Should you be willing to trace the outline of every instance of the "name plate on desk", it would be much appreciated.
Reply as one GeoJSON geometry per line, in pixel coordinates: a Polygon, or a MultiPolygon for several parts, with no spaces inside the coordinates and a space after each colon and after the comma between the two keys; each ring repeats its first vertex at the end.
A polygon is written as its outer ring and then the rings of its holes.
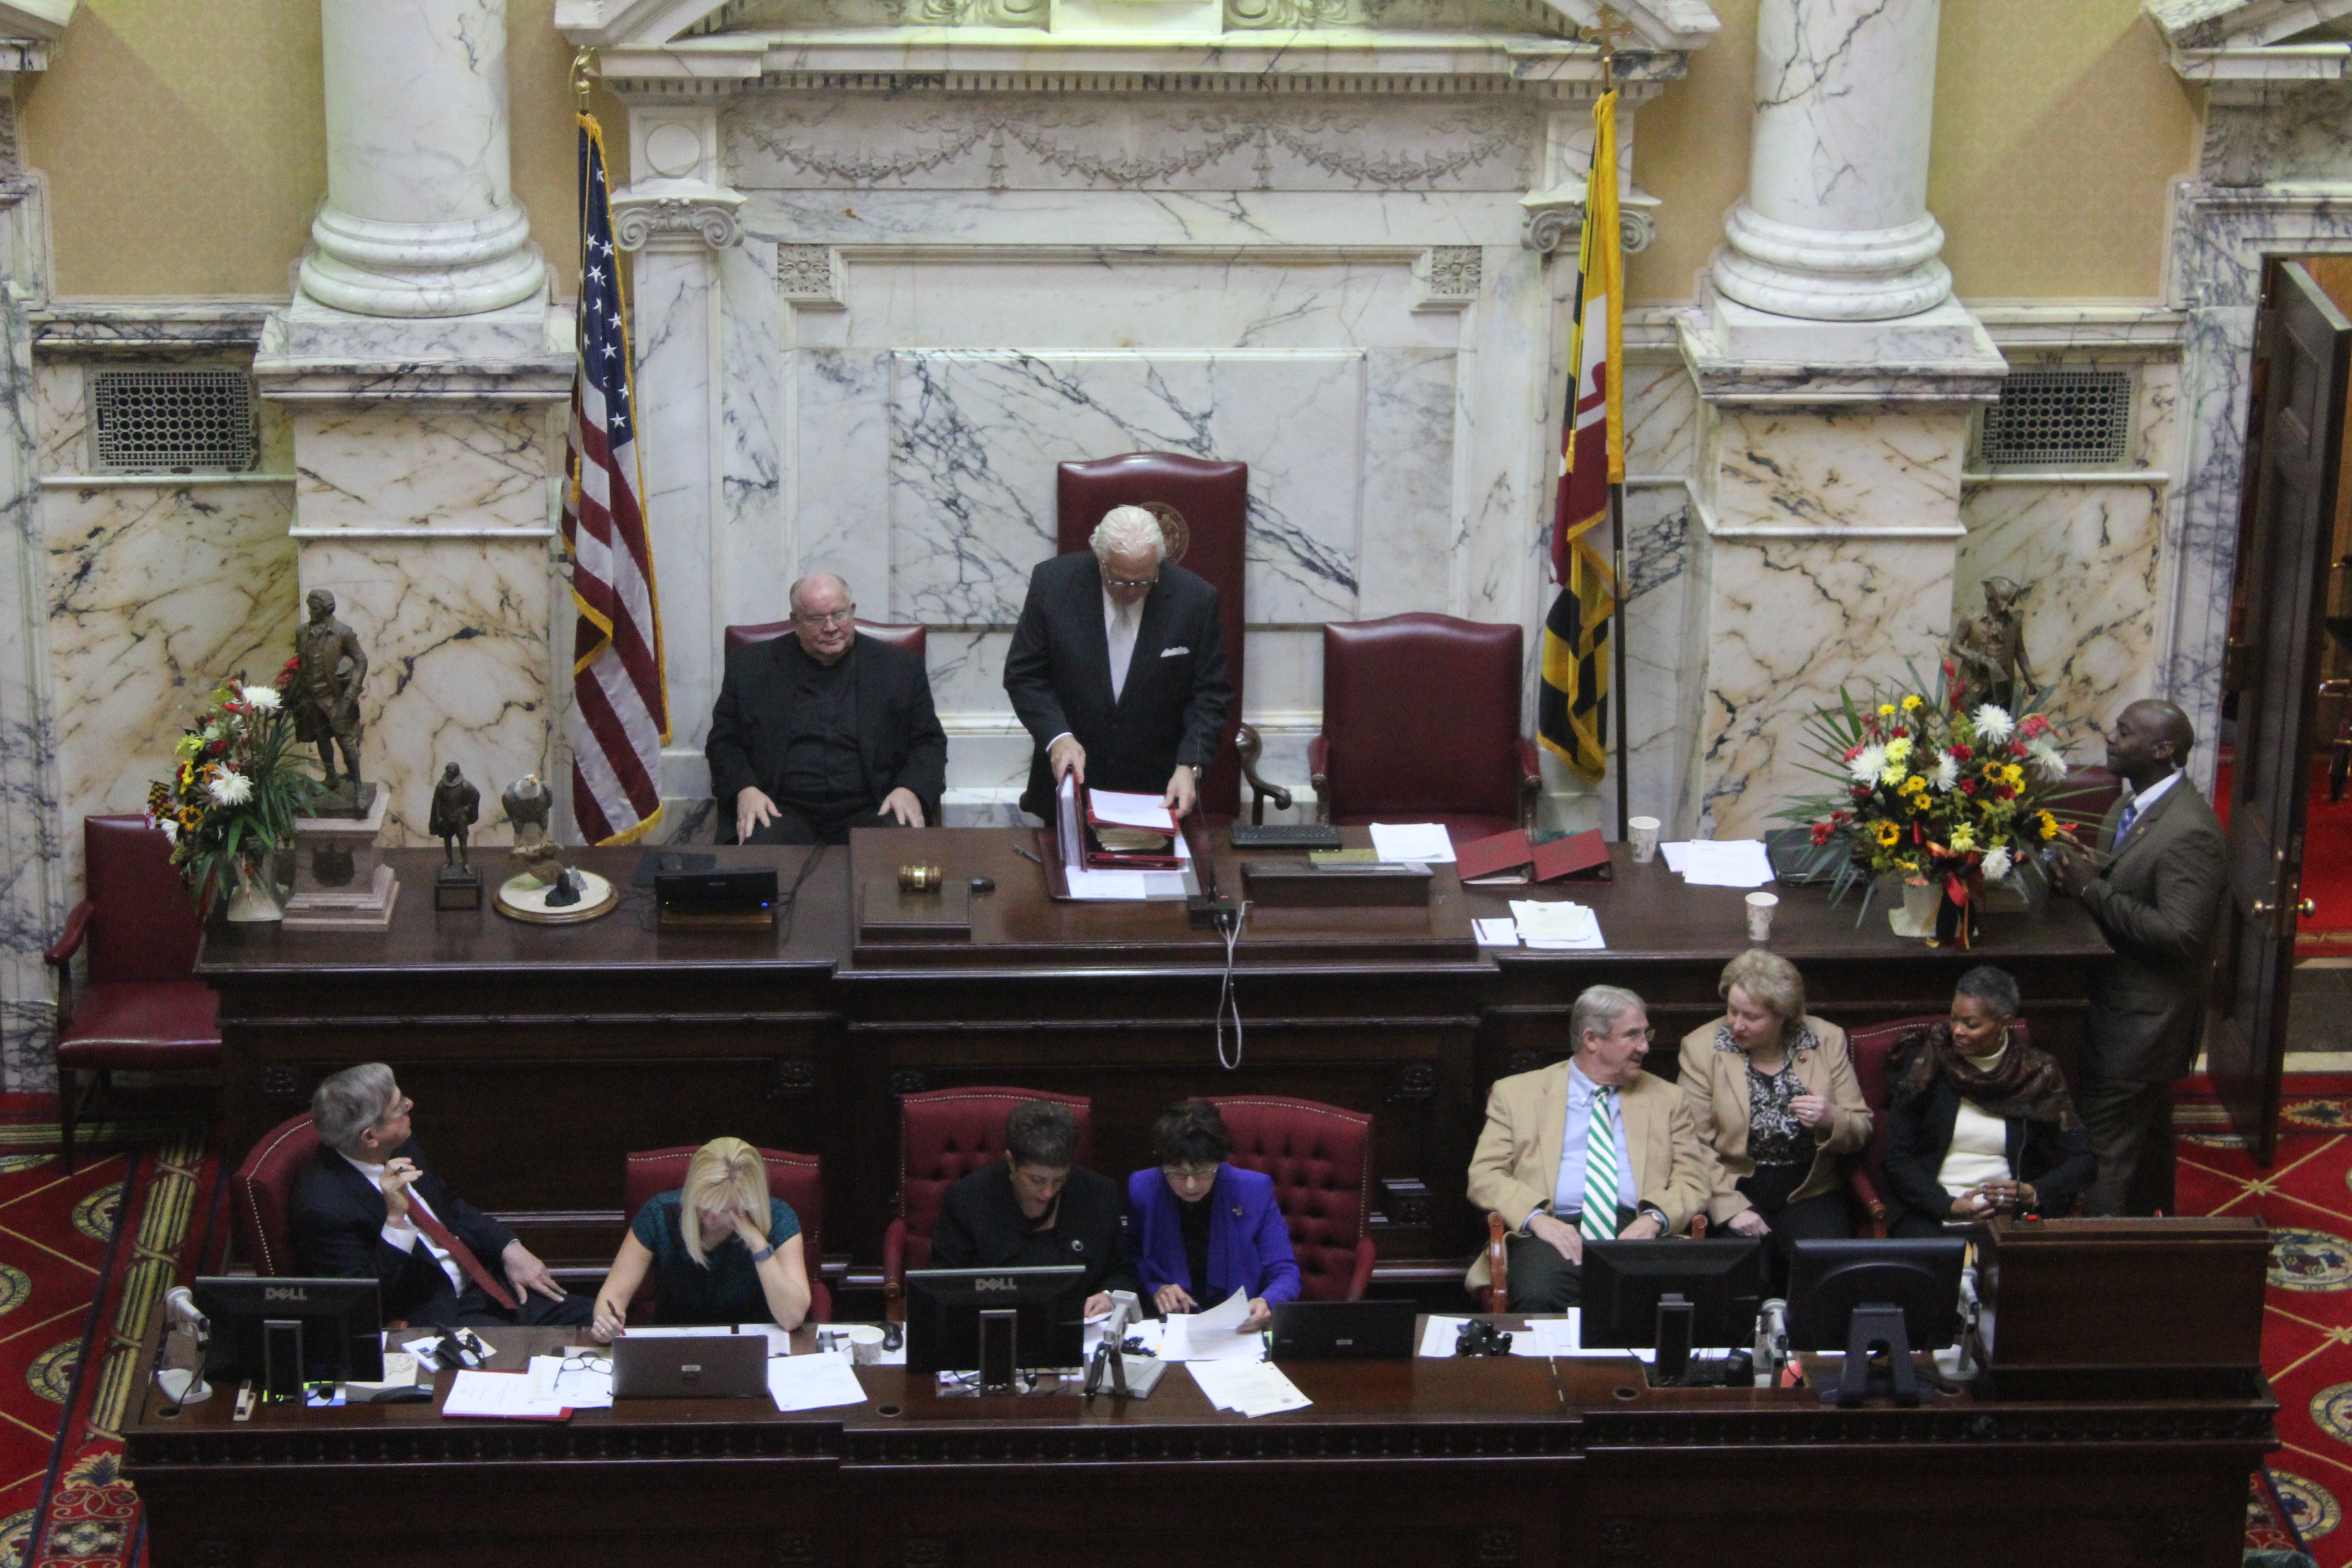
{"type": "Polygon", "coordinates": [[[920,942],[967,941],[971,938],[970,889],[963,882],[950,882],[941,888],[919,891],[904,890],[895,878],[871,878],[864,884],[860,904],[859,940],[866,942],[920,942]]]}
{"type": "Polygon", "coordinates": [[[1303,859],[1243,861],[1241,868],[1249,898],[1261,908],[1427,907],[1433,875],[1426,865],[1410,862],[1342,862],[1318,865],[1303,859]]]}

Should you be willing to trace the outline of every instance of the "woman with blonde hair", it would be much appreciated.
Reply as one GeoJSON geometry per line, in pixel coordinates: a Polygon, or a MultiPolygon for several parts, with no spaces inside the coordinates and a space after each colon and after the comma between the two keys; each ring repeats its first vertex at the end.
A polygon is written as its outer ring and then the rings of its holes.
{"type": "Polygon", "coordinates": [[[1751,948],[1725,968],[1717,987],[1727,1006],[1725,1016],[1686,1036],[1681,1045],[1680,1077],[1685,1104],[1710,1160],[1709,1219],[1737,1236],[1769,1236],[1782,1267],[1794,1239],[1850,1237],[1855,1230],[1841,1159],[1864,1147],[1870,1137],[1873,1119],[1859,1089],[1843,1029],[1807,1013],[1802,979],[1792,963],[1765,950],[1751,948]]]}
{"type": "Polygon", "coordinates": [[[770,1321],[788,1331],[800,1325],[811,1304],[799,1220],[790,1205],[769,1194],[764,1164],[759,1151],[740,1139],[721,1136],[696,1151],[680,1192],[658,1194],[639,1210],[596,1297],[593,1332],[602,1341],[623,1333],[629,1305],[650,1268],[654,1279],[655,1320],[666,1326],[770,1321]]]}

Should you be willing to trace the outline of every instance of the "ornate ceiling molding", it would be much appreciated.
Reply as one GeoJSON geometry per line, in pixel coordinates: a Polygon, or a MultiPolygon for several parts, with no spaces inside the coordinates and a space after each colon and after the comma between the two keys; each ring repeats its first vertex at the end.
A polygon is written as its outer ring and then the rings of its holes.
{"type": "Polygon", "coordinates": [[[2328,25],[2352,15],[2352,0],[2143,0],[2143,10],[2167,45],[2172,66],[2185,79],[2206,81],[2342,81],[2352,60],[2352,45],[2328,25]]]}

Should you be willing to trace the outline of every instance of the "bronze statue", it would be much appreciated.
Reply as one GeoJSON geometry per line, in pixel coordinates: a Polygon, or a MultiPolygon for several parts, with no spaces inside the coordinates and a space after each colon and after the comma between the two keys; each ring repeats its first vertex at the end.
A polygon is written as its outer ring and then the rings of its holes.
{"type": "Polygon", "coordinates": [[[443,841],[446,864],[456,866],[470,865],[467,849],[470,829],[479,819],[479,790],[463,777],[458,763],[449,763],[433,793],[428,830],[443,841]]]}
{"type": "Polygon", "coordinates": [[[1948,651],[1958,679],[1972,698],[2014,710],[2017,697],[2029,697],[2042,689],[2032,671],[2026,649],[2022,613],[2019,606],[2032,588],[2005,577],[1990,577],[1981,584],[1986,607],[1983,614],[1963,619],[1953,634],[1948,651]]]}
{"type": "Polygon", "coordinates": [[[363,729],[358,701],[369,664],[352,628],[334,617],[337,603],[332,592],[320,588],[308,595],[309,619],[295,634],[297,668],[289,699],[299,742],[317,744],[327,792],[365,809],[358,754],[363,729]],[[335,763],[338,750],[348,776],[348,791],[335,763]]]}

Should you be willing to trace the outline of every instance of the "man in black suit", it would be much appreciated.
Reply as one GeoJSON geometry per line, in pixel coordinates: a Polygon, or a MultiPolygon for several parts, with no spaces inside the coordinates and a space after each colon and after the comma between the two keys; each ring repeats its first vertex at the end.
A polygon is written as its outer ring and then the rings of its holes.
{"type": "Polygon", "coordinates": [[[1061,555],[1035,568],[1006,663],[1004,686],[1036,749],[1021,807],[1045,819],[1055,817],[1055,792],[1066,773],[1082,784],[1125,792],[1157,793],[1180,817],[1195,804],[1199,778],[1213,762],[1234,697],[1222,637],[1217,590],[1202,578],[1165,560],[1166,544],[1157,519],[1144,508],[1129,506],[1109,510],[1091,536],[1091,552],[1061,555]]]}
{"type": "Polygon", "coordinates": [[[729,657],[706,747],[714,794],[722,814],[730,814],[738,842],[749,844],[843,844],[852,826],[922,826],[927,813],[936,820],[944,783],[946,748],[923,661],[913,653],[856,634],[853,600],[844,581],[829,574],[813,574],[793,584],[789,595],[793,634],[740,649],[729,657]]]}
{"type": "Polygon", "coordinates": [[[377,1279],[384,1319],[442,1327],[503,1324],[583,1326],[592,1321],[593,1299],[568,1294],[509,1228],[457,1197],[429,1166],[411,1133],[412,1102],[401,1094],[390,1067],[378,1061],[346,1068],[322,1081],[312,1096],[311,1119],[321,1143],[295,1180],[290,1229],[301,1268],[315,1277],[377,1279]]]}

